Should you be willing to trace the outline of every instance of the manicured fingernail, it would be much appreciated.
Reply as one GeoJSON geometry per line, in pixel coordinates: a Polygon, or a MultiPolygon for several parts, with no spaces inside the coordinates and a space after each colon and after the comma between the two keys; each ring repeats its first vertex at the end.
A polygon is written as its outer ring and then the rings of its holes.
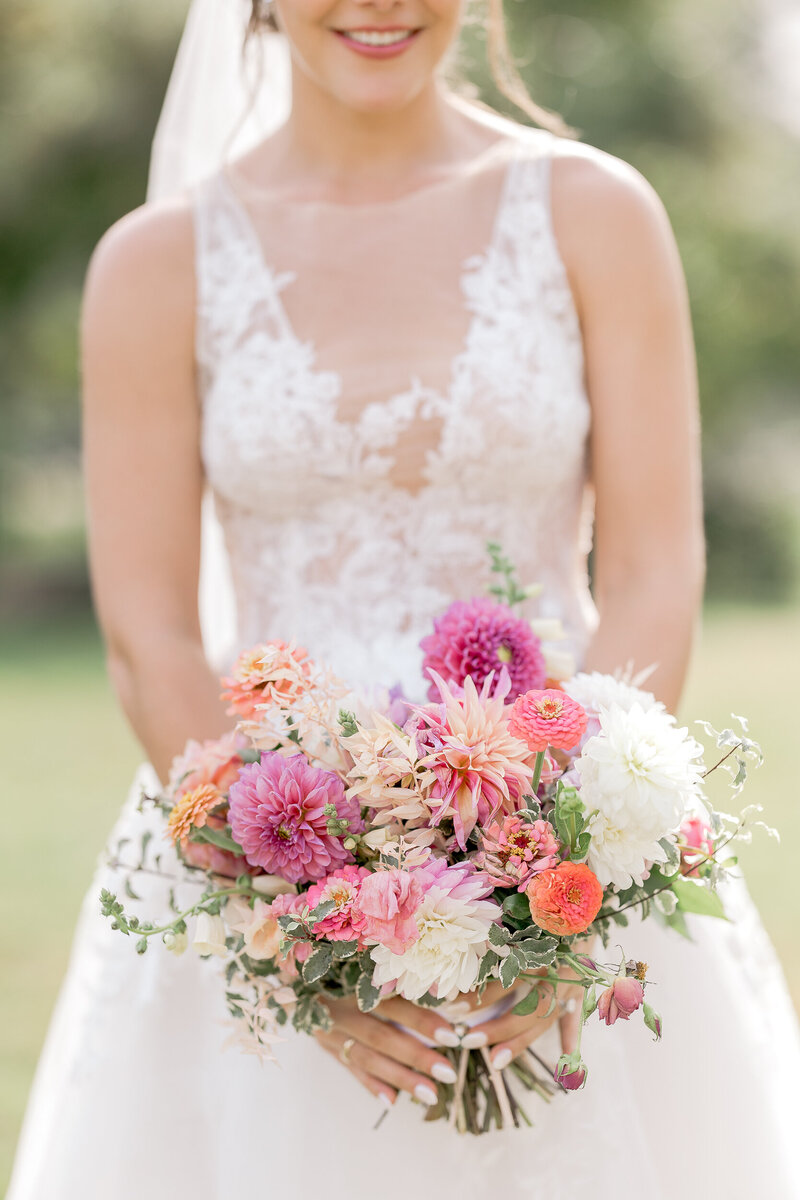
{"type": "Polygon", "coordinates": [[[504,1048],[495,1053],[492,1059],[492,1065],[497,1070],[502,1070],[509,1065],[512,1059],[512,1051],[508,1048],[504,1048]]]}
{"type": "Polygon", "coordinates": [[[461,1045],[461,1040],[455,1030],[449,1028],[445,1026],[437,1029],[434,1034],[434,1039],[437,1044],[451,1048],[455,1048],[461,1045]]]}
{"type": "Polygon", "coordinates": [[[457,1078],[457,1072],[448,1064],[437,1062],[432,1068],[431,1073],[434,1078],[440,1082],[447,1084],[452,1084],[456,1082],[457,1078]]]}
{"type": "Polygon", "coordinates": [[[436,1091],[432,1088],[424,1084],[418,1084],[414,1090],[414,1095],[419,1101],[427,1106],[431,1106],[437,1103],[438,1099],[436,1091]]]}
{"type": "Polygon", "coordinates": [[[393,1108],[394,1101],[392,1097],[385,1093],[379,1093],[378,1098],[381,1104],[387,1109],[393,1108]]]}
{"type": "Polygon", "coordinates": [[[482,1032],[472,1032],[465,1035],[462,1039],[461,1046],[466,1049],[477,1049],[486,1045],[488,1040],[486,1034],[482,1032]]]}

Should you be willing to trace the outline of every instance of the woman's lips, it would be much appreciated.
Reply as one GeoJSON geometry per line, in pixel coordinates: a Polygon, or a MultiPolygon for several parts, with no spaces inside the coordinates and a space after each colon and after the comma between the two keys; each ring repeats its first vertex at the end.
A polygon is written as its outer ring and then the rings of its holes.
{"type": "Polygon", "coordinates": [[[413,44],[421,31],[420,29],[383,29],[379,30],[362,29],[350,31],[333,30],[342,43],[355,52],[371,58],[384,58],[393,57],[401,54],[413,44]],[[380,42],[374,42],[357,40],[358,34],[373,35],[401,35],[395,40],[380,42]]]}

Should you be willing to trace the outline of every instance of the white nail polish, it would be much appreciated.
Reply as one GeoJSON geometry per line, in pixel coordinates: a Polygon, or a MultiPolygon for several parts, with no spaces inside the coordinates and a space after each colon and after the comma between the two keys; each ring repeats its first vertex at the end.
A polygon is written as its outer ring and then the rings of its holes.
{"type": "Polygon", "coordinates": [[[461,1040],[456,1032],[446,1027],[441,1027],[434,1032],[434,1039],[437,1044],[450,1048],[456,1048],[461,1045],[461,1040]]]}
{"type": "Polygon", "coordinates": [[[380,1102],[387,1110],[393,1107],[394,1102],[392,1098],[386,1093],[379,1093],[378,1098],[380,1102]]]}
{"type": "Polygon", "coordinates": [[[492,1059],[492,1065],[497,1071],[502,1070],[509,1065],[512,1059],[512,1051],[508,1048],[503,1048],[496,1053],[492,1059]]]}
{"type": "Polygon", "coordinates": [[[438,1097],[436,1091],[430,1086],[423,1084],[418,1084],[414,1090],[414,1095],[419,1101],[427,1106],[431,1106],[437,1103],[438,1097]]]}
{"type": "Polygon", "coordinates": [[[434,1078],[440,1082],[447,1084],[454,1084],[457,1079],[457,1072],[448,1064],[437,1062],[432,1068],[431,1073],[434,1078]]]}
{"type": "Polygon", "coordinates": [[[465,1035],[462,1039],[461,1046],[466,1049],[477,1049],[486,1045],[488,1040],[486,1034],[481,1032],[472,1032],[465,1035]]]}

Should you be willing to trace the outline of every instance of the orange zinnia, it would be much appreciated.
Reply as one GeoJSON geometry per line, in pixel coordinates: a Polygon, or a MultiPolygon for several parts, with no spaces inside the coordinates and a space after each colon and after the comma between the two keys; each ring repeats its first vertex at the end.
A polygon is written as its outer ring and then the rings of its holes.
{"type": "Polygon", "coordinates": [[[192,828],[202,828],[207,822],[208,814],[218,805],[224,802],[224,797],[218,789],[210,784],[204,784],[184,794],[169,814],[166,834],[175,844],[187,842],[192,828]]]}
{"type": "Polygon", "coordinates": [[[595,874],[586,864],[565,861],[534,876],[526,890],[533,921],[546,932],[565,937],[583,932],[590,926],[601,906],[603,898],[603,889],[595,874]]]}

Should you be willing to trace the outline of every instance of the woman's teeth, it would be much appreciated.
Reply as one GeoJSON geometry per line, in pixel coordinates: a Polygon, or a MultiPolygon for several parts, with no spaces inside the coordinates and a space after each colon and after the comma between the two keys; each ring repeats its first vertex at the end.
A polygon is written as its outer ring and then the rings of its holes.
{"type": "Polygon", "coordinates": [[[355,30],[343,31],[345,36],[364,45],[378,46],[391,45],[408,39],[414,31],[410,29],[390,31],[361,31],[355,30]]]}

